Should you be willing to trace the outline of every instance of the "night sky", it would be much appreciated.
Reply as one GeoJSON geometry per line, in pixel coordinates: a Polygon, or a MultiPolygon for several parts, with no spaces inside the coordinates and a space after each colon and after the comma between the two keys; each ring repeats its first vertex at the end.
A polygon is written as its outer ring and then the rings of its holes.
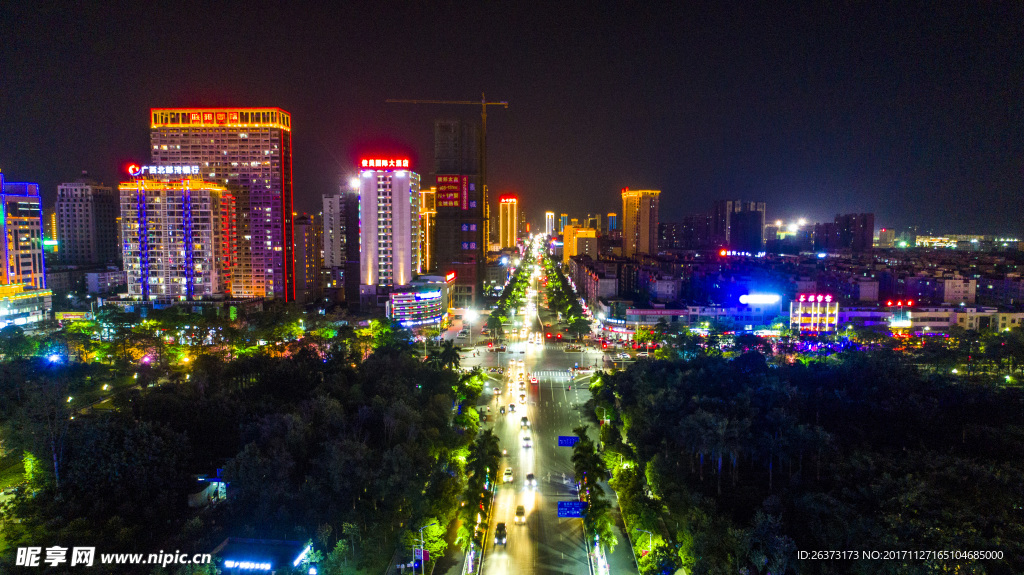
{"type": "Polygon", "coordinates": [[[296,206],[319,212],[319,197],[352,175],[361,150],[389,141],[409,150],[423,175],[432,171],[432,123],[437,117],[479,118],[479,108],[385,105],[386,98],[479,99],[509,100],[509,110],[490,109],[490,185],[495,193],[519,193],[531,222],[540,223],[545,209],[575,213],[621,211],[621,187],[662,189],[662,221],[710,208],[712,200],[726,197],[766,201],[769,220],[803,216],[815,221],[852,211],[876,212],[876,227],[910,225],[951,233],[1023,233],[1024,194],[1024,2],[849,3],[810,3],[798,8],[777,2],[641,3],[523,3],[475,2],[329,3],[148,3],[7,1],[0,10],[0,166],[8,180],[41,182],[49,200],[59,184],[86,171],[109,184],[122,180],[125,162],[148,160],[148,109],[175,106],[279,106],[292,113],[296,206]]]}

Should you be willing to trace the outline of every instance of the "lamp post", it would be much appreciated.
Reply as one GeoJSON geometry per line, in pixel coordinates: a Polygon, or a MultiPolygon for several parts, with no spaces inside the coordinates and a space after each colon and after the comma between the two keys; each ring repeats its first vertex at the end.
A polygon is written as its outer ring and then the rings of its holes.
{"type": "Polygon", "coordinates": [[[423,536],[423,530],[427,528],[438,524],[435,522],[419,528],[421,539],[421,574],[425,574],[425,557],[426,553],[425,546],[425,540],[423,536]]]}
{"type": "Polygon", "coordinates": [[[652,553],[653,549],[652,550],[653,544],[653,534],[649,531],[644,530],[640,529],[636,529],[639,531],[643,533],[645,533],[649,535],[649,545],[648,554],[652,553]]]}

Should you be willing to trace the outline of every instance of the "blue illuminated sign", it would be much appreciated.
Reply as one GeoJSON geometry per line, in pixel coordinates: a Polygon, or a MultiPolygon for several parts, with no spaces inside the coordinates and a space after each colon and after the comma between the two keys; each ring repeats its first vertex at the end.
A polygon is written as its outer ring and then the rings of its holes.
{"type": "Polygon", "coordinates": [[[575,436],[559,436],[558,441],[558,446],[565,446],[572,447],[579,442],[579,437],[575,436]]]}
{"type": "Polygon", "coordinates": [[[587,502],[579,501],[557,501],[558,517],[561,518],[581,518],[587,507],[587,502]]]}

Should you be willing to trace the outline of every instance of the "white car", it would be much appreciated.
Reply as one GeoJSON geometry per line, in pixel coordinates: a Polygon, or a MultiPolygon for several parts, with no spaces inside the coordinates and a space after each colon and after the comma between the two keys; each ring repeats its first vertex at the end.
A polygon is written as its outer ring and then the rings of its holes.
{"type": "Polygon", "coordinates": [[[523,442],[523,447],[526,448],[531,448],[532,446],[532,440],[530,435],[524,435],[522,440],[523,442]]]}
{"type": "Polygon", "coordinates": [[[503,477],[503,483],[513,483],[513,471],[511,467],[507,467],[504,472],[503,477]]]}

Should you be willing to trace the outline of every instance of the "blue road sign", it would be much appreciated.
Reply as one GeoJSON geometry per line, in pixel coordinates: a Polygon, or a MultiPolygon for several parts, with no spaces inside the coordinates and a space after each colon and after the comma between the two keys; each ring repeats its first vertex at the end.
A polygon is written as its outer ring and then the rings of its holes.
{"type": "Polygon", "coordinates": [[[576,436],[559,436],[558,442],[558,446],[564,446],[573,447],[580,439],[576,436]]]}
{"type": "Polygon", "coordinates": [[[559,518],[581,518],[587,507],[587,503],[580,501],[558,501],[557,504],[559,518]]]}

